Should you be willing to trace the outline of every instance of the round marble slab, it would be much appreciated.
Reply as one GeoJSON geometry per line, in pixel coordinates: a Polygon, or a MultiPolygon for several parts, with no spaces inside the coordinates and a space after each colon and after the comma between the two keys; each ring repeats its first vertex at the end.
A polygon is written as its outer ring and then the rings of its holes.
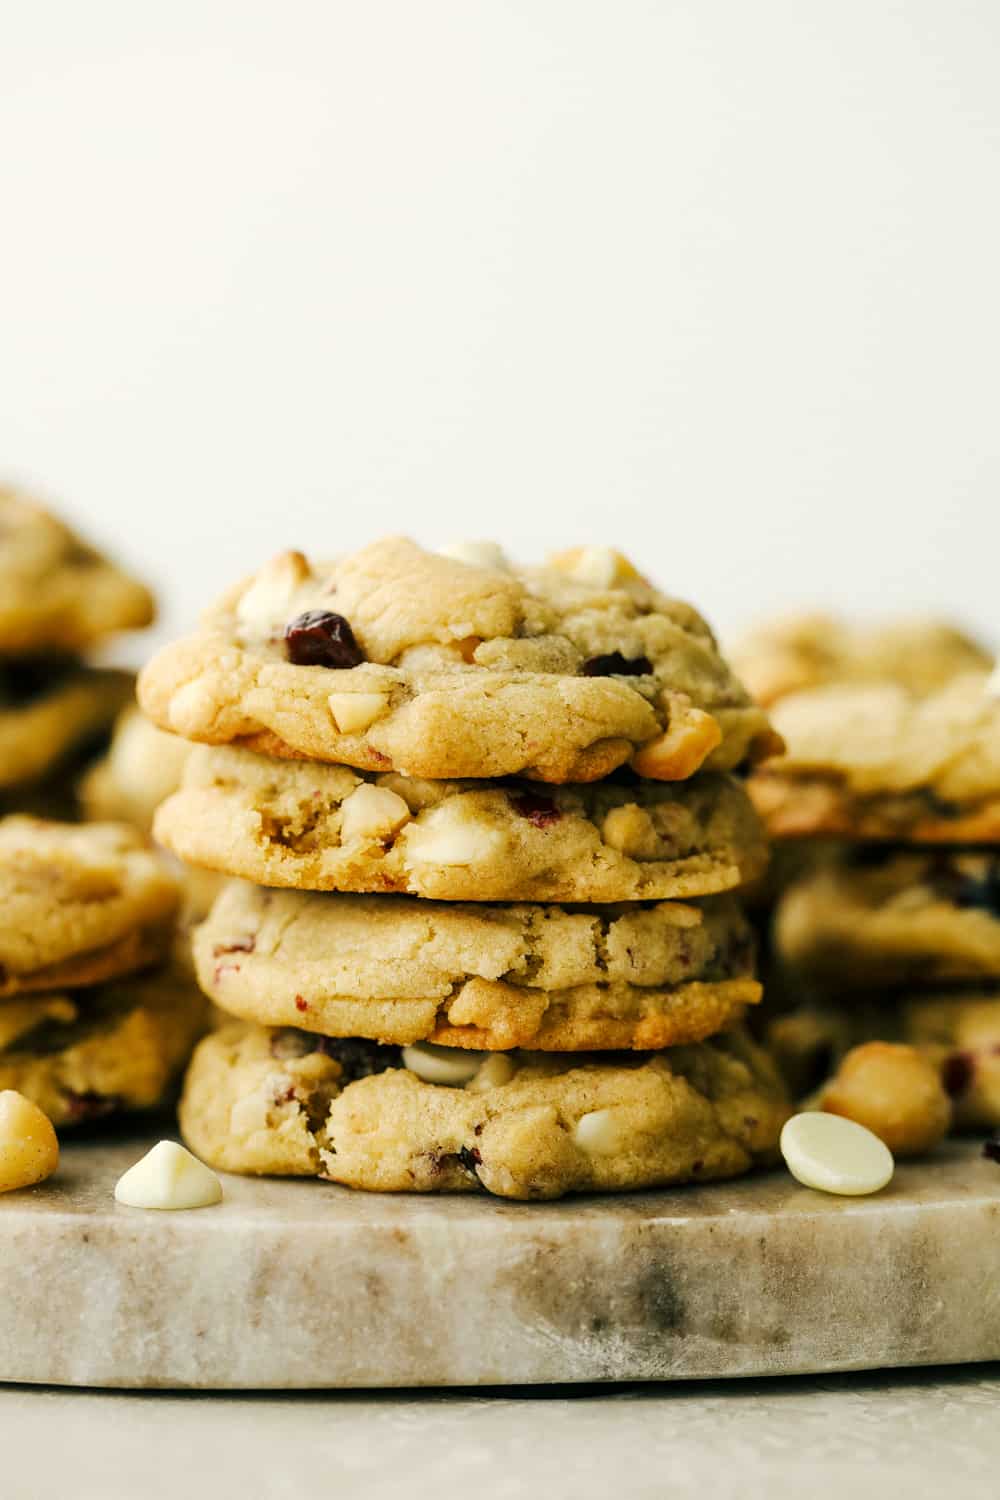
{"type": "Polygon", "coordinates": [[[218,1389],[511,1384],[546,1382],[661,1380],[815,1372],[1000,1358],[1000,1166],[981,1159],[977,1145],[952,1144],[928,1162],[900,1168],[890,1188],[872,1199],[836,1199],[801,1188],[783,1171],[715,1186],[527,1205],[482,1198],[362,1194],[320,1183],[224,1178],[225,1202],[201,1211],[166,1214],[123,1208],[112,1197],[115,1180],[152,1142],[136,1140],[67,1145],[58,1175],[39,1188],[0,1197],[0,1380],[76,1385],[218,1389]]]}

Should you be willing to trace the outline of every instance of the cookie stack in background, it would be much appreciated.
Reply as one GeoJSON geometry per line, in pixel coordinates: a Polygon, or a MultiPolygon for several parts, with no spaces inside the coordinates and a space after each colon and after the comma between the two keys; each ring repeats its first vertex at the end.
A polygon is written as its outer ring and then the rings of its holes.
{"type": "Polygon", "coordinates": [[[720,657],[711,632],[692,608],[660,596],[618,553],[594,548],[561,555],[542,570],[515,570],[492,544],[470,544],[442,556],[394,538],[322,567],[288,552],[225,596],[195,635],[161,651],[140,677],[140,703],[157,726],[201,744],[188,758],[182,787],[156,815],[155,835],[182,859],[232,876],[193,941],[200,984],[232,1021],[200,1044],[187,1077],[180,1118],[187,1143],[213,1166],[253,1173],[317,1175],[362,1189],[483,1190],[519,1199],[733,1176],[773,1156],[787,1107],[774,1067],[738,1024],[759,995],[750,930],[733,890],[762,871],[766,847],[736,769],[776,748],[774,732],[720,657]]]}
{"type": "MultiPolygon", "coordinates": [[[[958,1126],[1000,1126],[1000,703],[986,650],[949,626],[927,622],[863,631],[816,619],[759,630],[735,653],[748,680],[770,704],[788,751],[754,773],[748,786],[770,832],[782,850],[772,933],[777,995],[796,998],[798,1007],[772,1021],[768,1033],[796,1093],[821,1088],[820,1099],[837,1103],[839,1086],[823,1082],[849,1048],[859,1043],[911,1044],[938,1069],[958,1126]]],[[[847,1073],[867,1070],[850,1103],[855,1119],[891,1107],[917,1118],[917,1095],[931,1111],[930,1092],[898,1045],[875,1045],[854,1056],[847,1073]]],[[[913,1140],[929,1144],[930,1135],[917,1129],[913,1140]]]]}
{"type": "Polygon", "coordinates": [[[114,825],[71,826],[14,814],[0,821],[0,1089],[15,1089],[38,1105],[58,1128],[86,1124],[109,1115],[151,1108],[166,1101],[206,1022],[208,1006],[187,973],[173,962],[174,925],[180,894],[178,879],[134,831],[114,825]]]}
{"type": "Polygon", "coordinates": [[[75,773],[109,730],[114,717],[132,697],[131,675],[87,664],[86,655],[117,632],[147,626],[153,617],[153,601],[147,589],[96,553],[56,517],[18,494],[0,488],[0,809],[70,817],[77,812],[72,786],[75,773]]]}

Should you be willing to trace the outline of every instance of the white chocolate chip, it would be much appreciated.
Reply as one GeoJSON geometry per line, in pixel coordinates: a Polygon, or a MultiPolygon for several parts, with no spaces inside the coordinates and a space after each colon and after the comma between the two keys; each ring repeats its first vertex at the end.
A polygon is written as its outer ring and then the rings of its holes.
{"type": "Polygon", "coordinates": [[[244,634],[248,636],[268,636],[280,622],[284,623],[292,597],[309,576],[308,562],[300,552],[288,551],[273,558],[263,566],[236,605],[236,615],[244,634]]]}
{"type": "Polygon", "coordinates": [[[13,1090],[0,1091],[0,1193],[35,1185],[51,1175],[59,1164],[59,1148],[55,1130],[47,1116],[31,1101],[13,1090]]]}
{"type": "Polygon", "coordinates": [[[387,788],[362,782],[342,803],[340,832],[343,843],[358,839],[379,839],[391,836],[410,819],[410,810],[403,798],[387,788]]]}
{"type": "Polygon", "coordinates": [[[477,1072],[467,1085],[468,1092],[484,1092],[495,1087],[500,1087],[507,1083],[514,1077],[517,1070],[514,1062],[507,1053],[491,1053],[482,1063],[477,1072]]]}
{"type": "Polygon", "coordinates": [[[385,711],[389,701],[388,695],[383,693],[347,693],[338,692],[328,695],[328,703],[337,731],[344,734],[363,732],[385,711]]]}
{"type": "Polygon", "coordinates": [[[407,831],[407,858],[414,863],[451,867],[481,864],[491,859],[503,841],[502,835],[497,831],[468,822],[459,821],[446,803],[428,815],[425,820],[407,831]]]}
{"type": "Polygon", "coordinates": [[[589,1112],[580,1117],[573,1131],[574,1143],[589,1156],[607,1156],[615,1154],[622,1146],[622,1133],[620,1125],[613,1112],[607,1108],[589,1112]]]}
{"type": "Polygon", "coordinates": [[[484,1057],[482,1052],[442,1047],[429,1043],[423,1042],[403,1047],[402,1056],[405,1067],[425,1083],[457,1087],[464,1086],[477,1075],[484,1057]]]}
{"type": "Polygon", "coordinates": [[[599,588],[609,588],[640,577],[636,569],[622,553],[612,548],[600,546],[589,546],[570,549],[550,557],[548,565],[580,582],[599,588]]]}
{"type": "Polygon", "coordinates": [[[500,546],[495,542],[483,540],[468,540],[454,542],[438,549],[441,555],[475,566],[500,571],[510,572],[510,562],[500,546]]]}
{"type": "Polygon", "coordinates": [[[215,1174],[181,1145],[172,1141],[162,1140],[120,1177],[115,1189],[115,1201],[130,1207],[168,1211],[194,1209],[218,1204],[223,1196],[221,1183],[215,1174]]]}
{"type": "Polygon", "coordinates": [[[805,1111],[792,1116],[783,1127],[780,1139],[780,1149],[791,1174],[804,1185],[825,1192],[848,1196],[861,1196],[879,1191],[891,1180],[894,1168],[893,1156],[886,1145],[870,1130],[843,1116],[817,1111],[805,1111]]]}

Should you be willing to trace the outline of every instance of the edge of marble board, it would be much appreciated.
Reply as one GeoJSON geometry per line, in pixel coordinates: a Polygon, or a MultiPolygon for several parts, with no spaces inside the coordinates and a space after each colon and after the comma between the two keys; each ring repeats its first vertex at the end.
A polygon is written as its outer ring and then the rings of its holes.
{"type": "Polygon", "coordinates": [[[318,1183],[224,1178],[226,1200],[219,1207],[176,1215],[126,1209],[112,1201],[114,1181],[150,1141],[68,1145],[57,1177],[37,1189],[0,1198],[0,1380],[78,1386],[214,1389],[397,1387],[669,1380],[808,1373],[1000,1359],[1000,1170],[972,1144],[950,1144],[932,1161],[901,1167],[888,1191],[871,1199],[836,1199],[802,1189],[783,1171],[704,1187],[526,1205],[473,1196],[370,1195],[318,1183]]]}

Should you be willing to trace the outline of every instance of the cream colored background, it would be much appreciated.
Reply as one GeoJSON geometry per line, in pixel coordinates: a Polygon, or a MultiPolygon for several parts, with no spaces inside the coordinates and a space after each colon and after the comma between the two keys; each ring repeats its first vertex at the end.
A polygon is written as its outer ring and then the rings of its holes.
{"type": "Polygon", "coordinates": [[[494,533],[528,556],[567,538],[617,540],[726,628],[766,608],[819,599],[857,610],[946,607],[995,632],[998,517],[1000,6],[987,0],[399,0],[89,0],[2,0],[0,13],[0,469],[43,486],[169,591],[170,626],[266,552],[291,543],[331,552],[393,527],[433,540],[494,533]]]}

